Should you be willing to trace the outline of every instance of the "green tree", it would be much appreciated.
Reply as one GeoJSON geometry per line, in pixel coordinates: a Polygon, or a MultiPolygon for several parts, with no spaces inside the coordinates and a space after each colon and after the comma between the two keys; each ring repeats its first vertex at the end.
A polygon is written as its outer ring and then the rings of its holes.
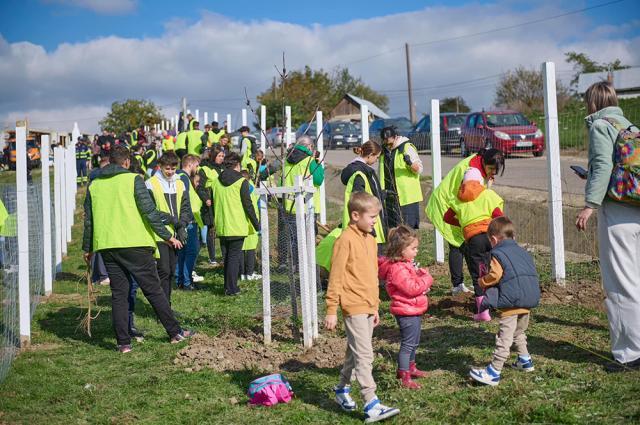
{"type": "Polygon", "coordinates": [[[571,87],[576,88],[579,79],[579,75],[583,73],[587,73],[618,70],[630,68],[626,65],[623,65],[620,59],[615,59],[614,61],[606,63],[599,63],[593,60],[583,53],[582,53],[572,51],[565,53],[565,61],[573,66],[575,73],[571,81],[571,87]]]}
{"type": "Polygon", "coordinates": [[[153,102],[145,100],[128,99],[122,102],[113,102],[111,106],[111,110],[99,123],[102,130],[113,131],[117,134],[132,130],[141,126],[147,125],[151,126],[165,119],[159,109],[153,102]]]}
{"type": "Polygon", "coordinates": [[[466,113],[471,111],[469,107],[461,96],[455,97],[449,97],[443,98],[440,102],[440,112],[455,112],[466,113]]]}
{"type": "MultiPolygon", "coordinates": [[[[509,71],[503,75],[497,85],[496,89],[495,102],[498,106],[516,110],[525,114],[540,113],[544,110],[543,79],[542,71],[534,69],[527,69],[523,67],[518,67],[513,71],[509,71]]],[[[556,87],[558,109],[561,111],[570,99],[568,88],[557,80],[556,87]]]]}
{"type": "Polygon", "coordinates": [[[347,92],[371,101],[386,110],[388,104],[388,97],[379,94],[365,84],[362,80],[351,75],[347,69],[339,68],[331,75],[323,70],[312,70],[308,65],[302,70],[294,71],[289,74],[285,82],[284,95],[281,86],[273,85],[258,96],[258,102],[267,107],[267,127],[272,127],[278,125],[282,126],[284,121],[283,103],[292,107],[292,128],[312,119],[316,110],[320,110],[328,113],[340,100],[347,92]]]}

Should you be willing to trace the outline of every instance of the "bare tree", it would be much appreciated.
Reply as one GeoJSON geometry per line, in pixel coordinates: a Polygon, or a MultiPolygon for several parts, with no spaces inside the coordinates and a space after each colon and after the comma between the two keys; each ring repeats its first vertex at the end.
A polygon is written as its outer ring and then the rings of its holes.
{"type": "MultiPolygon", "coordinates": [[[[540,112],[544,110],[543,81],[542,72],[535,69],[528,69],[524,67],[519,67],[512,71],[509,71],[503,75],[496,88],[495,102],[498,106],[516,110],[528,114],[535,112],[540,112]]],[[[558,81],[556,85],[558,107],[561,111],[570,99],[568,88],[558,81]]]]}

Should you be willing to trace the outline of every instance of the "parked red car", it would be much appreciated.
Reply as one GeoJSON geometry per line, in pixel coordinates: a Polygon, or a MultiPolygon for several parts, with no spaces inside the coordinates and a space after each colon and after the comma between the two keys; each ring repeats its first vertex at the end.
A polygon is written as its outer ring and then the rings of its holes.
{"type": "Polygon", "coordinates": [[[523,114],[513,111],[484,111],[469,114],[466,121],[461,130],[460,148],[462,156],[466,156],[472,152],[476,152],[483,148],[496,148],[501,150],[507,155],[515,153],[522,153],[531,152],[537,158],[544,153],[545,146],[543,133],[534,122],[530,122],[523,114]]]}

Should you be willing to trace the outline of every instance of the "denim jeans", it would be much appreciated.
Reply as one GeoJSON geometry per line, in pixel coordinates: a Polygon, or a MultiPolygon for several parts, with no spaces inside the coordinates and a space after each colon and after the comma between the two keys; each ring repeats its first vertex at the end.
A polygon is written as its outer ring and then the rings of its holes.
{"type": "Polygon", "coordinates": [[[200,248],[198,224],[192,223],[187,226],[187,241],[183,248],[178,251],[178,257],[175,274],[177,285],[191,286],[192,282],[192,275],[200,248]]]}

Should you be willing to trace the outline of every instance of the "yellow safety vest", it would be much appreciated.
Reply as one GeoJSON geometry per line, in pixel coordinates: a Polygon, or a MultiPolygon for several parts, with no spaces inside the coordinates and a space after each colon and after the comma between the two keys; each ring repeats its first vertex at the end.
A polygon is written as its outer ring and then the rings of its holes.
{"type": "Polygon", "coordinates": [[[246,214],[243,208],[240,194],[242,183],[246,180],[242,178],[229,186],[224,186],[218,178],[213,185],[215,220],[216,233],[220,236],[227,237],[246,237],[256,232],[252,224],[246,214]]]}
{"type": "MultiPolygon", "coordinates": [[[[353,189],[354,182],[357,176],[359,176],[365,181],[365,192],[371,195],[373,195],[370,185],[366,176],[362,171],[356,171],[350,178],[346,185],[344,197],[344,205],[342,223],[342,228],[346,229],[350,221],[348,210],[348,205],[353,189]]],[[[376,236],[375,237],[377,243],[381,244],[385,243],[385,239],[383,227],[379,216],[374,227],[376,236]]]]}
{"type": "MultiPolygon", "coordinates": [[[[151,184],[154,197],[157,209],[164,212],[169,213],[171,212],[166,200],[164,192],[160,181],[156,174],[149,179],[149,183],[151,184]]],[[[176,200],[177,204],[176,208],[179,219],[181,208],[182,200],[185,189],[184,184],[179,177],[176,181],[176,200]]],[[[171,225],[167,225],[166,228],[172,235],[175,235],[175,228],[171,225]]],[[[163,241],[154,231],[154,236],[156,241],[163,241]]]]}

